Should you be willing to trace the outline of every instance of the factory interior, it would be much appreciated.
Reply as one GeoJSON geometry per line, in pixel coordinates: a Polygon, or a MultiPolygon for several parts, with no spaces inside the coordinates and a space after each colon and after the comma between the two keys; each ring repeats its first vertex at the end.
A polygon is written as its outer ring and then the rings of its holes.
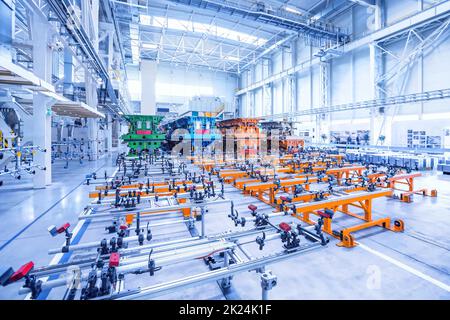
{"type": "Polygon", "coordinates": [[[179,300],[183,301],[290,300],[450,300],[450,0],[429,0],[0,0],[0,300],[179,300]]]}

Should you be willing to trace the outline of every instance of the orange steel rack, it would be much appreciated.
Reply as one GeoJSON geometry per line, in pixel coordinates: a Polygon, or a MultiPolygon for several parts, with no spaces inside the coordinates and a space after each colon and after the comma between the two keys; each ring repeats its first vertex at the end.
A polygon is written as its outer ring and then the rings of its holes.
{"type": "Polygon", "coordinates": [[[437,197],[437,190],[433,189],[429,190],[425,188],[415,189],[414,184],[414,179],[423,175],[419,172],[415,172],[413,173],[405,173],[397,174],[391,177],[387,177],[386,173],[373,173],[368,175],[368,177],[372,183],[374,183],[378,186],[394,190],[401,191],[400,196],[400,200],[408,203],[412,202],[412,197],[414,194],[433,197],[437,197]],[[406,186],[406,191],[405,189],[403,186],[406,186]]]}
{"type": "Polygon", "coordinates": [[[323,231],[336,238],[340,239],[340,242],[336,245],[350,248],[358,245],[352,233],[362,230],[377,226],[396,232],[400,232],[404,230],[404,224],[402,220],[394,220],[392,225],[391,218],[387,217],[374,220],[372,217],[372,201],[377,198],[390,196],[393,190],[377,190],[372,192],[366,192],[354,193],[339,197],[332,198],[320,201],[312,201],[303,203],[284,205],[284,212],[292,211],[292,215],[306,223],[320,226],[323,231]],[[340,212],[358,219],[365,222],[351,227],[344,228],[339,230],[331,228],[336,212],[340,212]],[[350,206],[358,208],[363,210],[363,214],[354,213],[349,211],[350,206]],[[311,219],[311,214],[319,216],[317,223],[311,219]]]}
{"type": "Polygon", "coordinates": [[[344,179],[362,176],[363,171],[367,170],[365,166],[344,166],[344,167],[328,169],[326,170],[326,174],[335,176],[337,179],[339,185],[341,185],[342,179],[344,179]]]}

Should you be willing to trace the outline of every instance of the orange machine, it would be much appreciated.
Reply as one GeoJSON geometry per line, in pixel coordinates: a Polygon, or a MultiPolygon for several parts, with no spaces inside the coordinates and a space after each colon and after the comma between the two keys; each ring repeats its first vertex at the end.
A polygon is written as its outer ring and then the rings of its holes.
{"type": "Polygon", "coordinates": [[[236,118],[234,119],[230,119],[217,122],[217,126],[221,132],[223,140],[224,156],[236,159],[246,159],[258,157],[260,140],[260,129],[258,126],[259,119],[243,118],[236,118]]]}

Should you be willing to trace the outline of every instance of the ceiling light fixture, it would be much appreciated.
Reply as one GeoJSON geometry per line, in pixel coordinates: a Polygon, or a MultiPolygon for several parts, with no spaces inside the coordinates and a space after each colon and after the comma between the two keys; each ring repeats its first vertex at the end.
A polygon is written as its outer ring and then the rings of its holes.
{"type": "Polygon", "coordinates": [[[302,12],[295,8],[290,6],[286,6],[285,9],[286,11],[297,14],[301,15],[302,13],[302,12]]]}
{"type": "Polygon", "coordinates": [[[239,57],[233,56],[226,56],[225,58],[226,60],[235,61],[240,61],[239,57]]]}
{"type": "Polygon", "coordinates": [[[158,45],[157,44],[147,43],[142,43],[141,46],[142,48],[147,49],[157,49],[158,47],[158,45]]]}

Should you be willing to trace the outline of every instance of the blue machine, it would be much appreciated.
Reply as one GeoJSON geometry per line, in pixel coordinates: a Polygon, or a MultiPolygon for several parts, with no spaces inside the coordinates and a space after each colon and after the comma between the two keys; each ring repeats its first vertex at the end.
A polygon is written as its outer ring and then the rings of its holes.
{"type": "Polygon", "coordinates": [[[195,111],[191,111],[167,123],[161,125],[161,129],[166,133],[166,140],[165,149],[170,150],[181,141],[189,140],[191,143],[191,149],[193,152],[194,146],[200,146],[204,148],[208,146],[213,142],[221,139],[221,135],[217,132],[216,123],[216,118],[212,116],[208,116],[207,114],[195,111]],[[178,129],[183,129],[189,132],[175,138],[174,131],[178,129]]]}

